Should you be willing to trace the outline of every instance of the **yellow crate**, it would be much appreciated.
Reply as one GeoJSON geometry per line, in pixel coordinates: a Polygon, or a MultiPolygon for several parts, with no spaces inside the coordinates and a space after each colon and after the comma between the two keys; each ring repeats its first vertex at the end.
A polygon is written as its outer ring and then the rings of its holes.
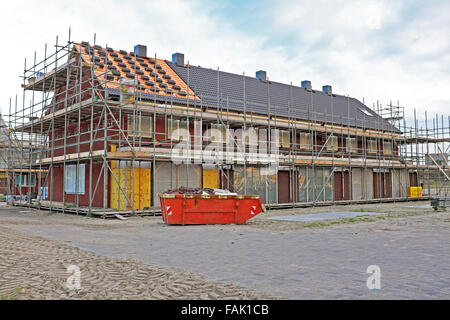
{"type": "Polygon", "coordinates": [[[422,197],[422,187],[408,187],[407,190],[407,196],[410,197],[422,197]]]}

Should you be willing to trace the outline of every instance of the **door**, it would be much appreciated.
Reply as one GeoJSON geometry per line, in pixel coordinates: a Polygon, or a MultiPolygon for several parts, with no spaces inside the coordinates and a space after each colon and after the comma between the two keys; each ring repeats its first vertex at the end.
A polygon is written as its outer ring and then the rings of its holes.
{"type": "Polygon", "coordinates": [[[390,172],[374,172],[373,177],[374,198],[388,198],[392,197],[392,176],[390,172]]]}
{"type": "Polygon", "coordinates": [[[345,171],[341,172],[334,172],[334,199],[335,201],[346,200],[350,200],[350,178],[349,171],[345,171]]]}
{"type": "Polygon", "coordinates": [[[392,196],[392,174],[389,172],[385,173],[384,174],[384,193],[383,197],[386,198],[391,198],[392,196]]]}
{"type": "Polygon", "coordinates": [[[234,173],[232,169],[223,169],[221,172],[221,189],[230,190],[228,191],[234,192],[234,173]]]}
{"type": "Polygon", "coordinates": [[[334,172],[334,200],[337,201],[343,200],[343,185],[342,172],[334,172]]]}
{"type": "Polygon", "coordinates": [[[343,186],[344,188],[343,193],[343,200],[350,200],[350,176],[349,171],[344,171],[343,174],[343,179],[344,181],[343,186]]]}
{"type": "Polygon", "coordinates": [[[290,172],[288,171],[279,171],[278,174],[278,203],[289,203],[291,202],[290,195],[290,172]]]}
{"type": "Polygon", "coordinates": [[[417,172],[411,172],[409,173],[410,187],[417,187],[418,185],[417,172]]]}
{"type": "Polygon", "coordinates": [[[147,168],[135,168],[133,172],[131,168],[116,168],[111,170],[110,179],[111,186],[110,191],[110,207],[120,210],[131,210],[132,206],[136,210],[142,210],[145,208],[150,207],[151,203],[151,169],[147,168]]]}
{"type": "Polygon", "coordinates": [[[218,170],[216,169],[203,169],[202,182],[203,180],[203,188],[211,188],[213,189],[218,188],[218,170]]]}
{"type": "Polygon", "coordinates": [[[384,192],[384,181],[382,178],[382,174],[378,172],[374,172],[373,175],[373,186],[374,198],[379,198],[383,197],[381,196],[384,192]]]}

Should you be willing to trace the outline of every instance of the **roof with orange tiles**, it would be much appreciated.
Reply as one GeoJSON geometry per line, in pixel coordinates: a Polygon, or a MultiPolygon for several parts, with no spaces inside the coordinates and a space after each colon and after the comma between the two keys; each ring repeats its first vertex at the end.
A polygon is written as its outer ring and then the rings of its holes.
{"type": "Polygon", "coordinates": [[[195,93],[181,78],[171,67],[169,67],[165,60],[148,57],[137,56],[134,52],[128,52],[124,50],[115,50],[111,48],[104,48],[98,45],[92,46],[85,42],[80,43],[82,44],[74,43],[74,50],[80,53],[84,61],[94,64],[94,72],[97,78],[108,90],[110,94],[119,94],[119,83],[120,79],[134,79],[137,83],[137,90],[143,98],[149,98],[158,96],[164,98],[171,97],[169,98],[192,99],[199,100],[199,98],[195,93]]]}

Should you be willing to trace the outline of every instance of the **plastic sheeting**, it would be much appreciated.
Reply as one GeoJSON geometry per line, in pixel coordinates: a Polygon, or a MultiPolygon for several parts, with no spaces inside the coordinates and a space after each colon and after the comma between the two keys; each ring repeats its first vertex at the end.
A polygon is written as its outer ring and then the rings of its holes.
{"type": "Polygon", "coordinates": [[[267,167],[261,167],[247,166],[245,169],[244,166],[239,166],[235,165],[234,168],[234,186],[235,190],[238,194],[257,195],[261,196],[263,203],[276,203],[277,191],[276,186],[277,174],[264,174],[268,172],[267,167]]]}
{"type": "Polygon", "coordinates": [[[308,167],[300,167],[297,169],[298,173],[298,202],[330,201],[332,201],[332,188],[333,178],[331,174],[331,168],[324,168],[318,167],[314,168],[308,167]]]}
{"type": "Polygon", "coordinates": [[[201,165],[185,165],[187,164],[176,165],[171,162],[163,162],[159,161],[155,163],[154,175],[153,192],[154,206],[159,207],[160,203],[157,194],[165,192],[166,190],[178,188],[182,186],[186,187],[197,188],[201,188],[201,172],[202,170],[201,165]]]}

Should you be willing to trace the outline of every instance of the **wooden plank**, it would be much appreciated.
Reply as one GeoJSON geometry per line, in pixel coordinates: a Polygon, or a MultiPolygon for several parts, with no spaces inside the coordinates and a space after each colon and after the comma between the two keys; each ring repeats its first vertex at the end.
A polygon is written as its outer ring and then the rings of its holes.
{"type": "Polygon", "coordinates": [[[103,150],[96,150],[98,151],[93,151],[92,154],[89,152],[82,152],[78,154],[78,153],[64,155],[51,158],[45,158],[40,160],[36,160],[36,164],[42,164],[56,162],[68,161],[73,160],[84,159],[88,159],[92,157],[100,157],[106,154],[107,153],[103,150]]]}
{"type": "Polygon", "coordinates": [[[44,169],[39,169],[21,168],[16,168],[12,169],[8,168],[0,168],[0,172],[25,172],[23,173],[30,172],[45,173],[49,171],[44,169]]]}
{"type": "Polygon", "coordinates": [[[12,129],[12,131],[19,132],[23,131],[26,132],[25,129],[31,129],[31,125],[32,126],[36,128],[40,128],[40,124],[49,121],[53,118],[62,117],[64,117],[65,113],[69,111],[73,111],[78,110],[78,109],[90,104],[93,100],[94,99],[90,98],[78,103],[72,105],[72,106],[58,110],[54,112],[44,116],[42,118],[34,120],[20,126],[18,126],[12,129]]]}

